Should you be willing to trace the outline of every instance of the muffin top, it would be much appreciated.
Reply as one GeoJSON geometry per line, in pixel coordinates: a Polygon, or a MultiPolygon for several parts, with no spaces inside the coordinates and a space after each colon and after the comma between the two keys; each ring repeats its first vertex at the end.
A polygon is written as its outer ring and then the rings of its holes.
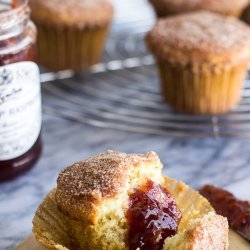
{"type": "Polygon", "coordinates": [[[245,8],[249,3],[249,0],[149,0],[152,4],[159,7],[164,8],[163,12],[166,12],[166,14],[175,14],[200,10],[206,10],[228,15],[229,14],[234,13],[240,9],[241,10],[245,8]]]}
{"type": "Polygon", "coordinates": [[[158,156],[153,152],[149,152],[146,154],[127,154],[109,150],[104,153],[96,155],[88,159],[78,162],[67,168],[60,173],[57,181],[56,198],[57,203],[61,211],[72,218],[85,221],[95,221],[98,212],[96,212],[107,199],[117,198],[122,193],[127,192],[129,188],[135,184],[136,185],[141,181],[147,180],[146,178],[159,180],[160,182],[162,165],[158,156]]]}
{"type": "Polygon", "coordinates": [[[149,48],[158,59],[167,59],[169,62],[182,64],[184,65],[205,63],[219,65],[217,64],[230,65],[246,61],[250,59],[250,29],[248,26],[234,18],[230,17],[226,17],[203,11],[201,12],[197,12],[175,16],[160,20],[147,35],[146,39],[149,48]]]}
{"type": "Polygon", "coordinates": [[[44,0],[30,0],[30,5],[32,12],[32,19],[36,22],[51,24],[64,25],[78,27],[82,28],[84,27],[101,26],[105,25],[111,21],[113,14],[113,7],[111,3],[107,0],[44,0]]]}

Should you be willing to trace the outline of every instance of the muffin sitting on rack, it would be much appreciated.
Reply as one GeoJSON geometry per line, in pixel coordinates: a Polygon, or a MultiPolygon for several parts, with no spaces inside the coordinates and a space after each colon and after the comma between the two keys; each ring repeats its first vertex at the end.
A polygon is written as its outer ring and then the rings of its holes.
{"type": "Polygon", "coordinates": [[[232,17],[226,17],[208,12],[193,12],[195,13],[184,14],[159,20],[153,28],[148,34],[146,38],[147,45],[156,58],[161,78],[163,92],[166,102],[177,110],[181,112],[200,114],[219,114],[231,110],[239,103],[244,79],[250,58],[250,28],[240,21],[232,17]]]}
{"type": "Polygon", "coordinates": [[[153,151],[146,154],[130,154],[108,151],[108,152],[94,156],[86,160],[78,162],[62,171],[59,175],[57,182],[57,188],[51,191],[39,207],[33,220],[33,231],[37,240],[48,249],[70,250],[114,250],[134,250],[138,249],[165,250],[177,249],[184,250],[204,249],[209,250],[226,250],[228,245],[228,224],[225,218],[216,214],[208,202],[197,192],[180,182],[164,177],[161,173],[162,165],[157,155],[153,151]]]}
{"type": "Polygon", "coordinates": [[[249,0],[194,0],[149,0],[155,10],[158,17],[162,17],[195,11],[205,10],[214,12],[220,14],[225,15],[236,16],[236,17],[240,16],[245,7],[249,4],[249,0]]]}
{"type": "Polygon", "coordinates": [[[52,0],[30,0],[30,4],[32,12],[31,16],[38,29],[38,59],[40,64],[51,70],[55,70],[72,69],[77,71],[83,69],[87,69],[94,64],[99,62],[105,42],[107,34],[113,15],[113,5],[107,0],[52,0]]]}

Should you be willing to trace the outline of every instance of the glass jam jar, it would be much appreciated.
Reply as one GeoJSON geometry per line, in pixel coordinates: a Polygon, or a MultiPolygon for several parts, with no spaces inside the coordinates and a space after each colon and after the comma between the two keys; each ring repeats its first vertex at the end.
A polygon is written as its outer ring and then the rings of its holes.
{"type": "Polygon", "coordinates": [[[20,175],[31,168],[39,158],[41,151],[41,98],[39,72],[38,66],[35,63],[35,53],[36,29],[30,18],[30,10],[28,4],[28,0],[16,0],[12,1],[0,1],[0,181],[4,181],[20,175]]]}

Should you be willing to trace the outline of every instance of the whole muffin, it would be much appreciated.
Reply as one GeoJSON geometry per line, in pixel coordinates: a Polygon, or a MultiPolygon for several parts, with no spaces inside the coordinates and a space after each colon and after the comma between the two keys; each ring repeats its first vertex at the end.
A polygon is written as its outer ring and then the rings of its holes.
{"type": "Polygon", "coordinates": [[[196,13],[184,14],[160,20],[147,35],[146,40],[149,48],[155,56],[158,66],[161,78],[163,93],[167,102],[178,111],[199,114],[218,114],[228,111],[236,106],[240,99],[243,82],[250,57],[250,30],[248,26],[232,17],[227,17],[207,12],[194,12],[196,13]]]}
{"type": "Polygon", "coordinates": [[[249,0],[149,0],[153,6],[155,10],[158,17],[162,17],[172,15],[189,12],[195,11],[204,10],[210,11],[225,15],[236,16],[240,16],[243,10],[247,5],[249,2],[249,0]]]}
{"type": "Polygon", "coordinates": [[[108,31],[113,15],[113,5],[107,0],[30,0],[30,4],[32,12],[31,16],[38,29],[38,59],[39,63],[49,69],[54,70],[72,69],[77,70],[86,69],[99,61],[102,53],[108,31]]]}

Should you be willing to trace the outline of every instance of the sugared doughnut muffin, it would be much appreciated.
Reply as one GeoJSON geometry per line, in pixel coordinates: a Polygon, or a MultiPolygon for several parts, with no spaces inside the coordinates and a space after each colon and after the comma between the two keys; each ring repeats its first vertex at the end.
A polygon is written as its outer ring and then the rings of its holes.
{"type": "Polygon", "coordinates": [[[109,0],[30,0],[30,5],[32,12],[31,16],[37,27],[38,31],[38,41],[37,45],[38,49],[38,60],[41,65],[51,70],[55,70],[72,69],[77,71],[83,69],[87,69],[94,64],[99,62],[105,42],[107,34],[113,15],[113,7],[109,0]]]}
{"type": "Polygon", "coordinates": [[[48,249],[68,250],[86,250],[91,249],[104,250],[145,250],[149,249],[158,250],[176,249],[185,250],[193,249],[220,250],[228,249],[228,225],[226,219],[216,214],[208,202],[196,192],[184,184],[161,175],[162,165],[157,155],[153,152],[145,154],[130,154],[108,151],[72,165],[61,172],[58,177],[57,188],[51,191],[39,207],[33,220],[33,231],[37,240],[48,249]]]}
{"type": "Polygon", "coordinates": [[[162,17],[184,13],[203,10],[211,11],[220,14],[225,15],[236,16],[240,16],[242,12],[249,2],[249,0],[149,0],[153,6],[155,10],[158,17],[162,17]]]}
{"type": "Polygon", "coordinates": [[[181,112],[200,114],[219,114],[230,110],[236,106],[240,100],[244,77],[247,71],[248,65],[250,58],[250,28],[240,21],[232,17],[226,17],[208,12],[203,11],[175,16],[159,20],[146,37],[146,41],[150,50],[155,56],[160,74],[163,92],[166,102],[177,110],[181,112]]]}

